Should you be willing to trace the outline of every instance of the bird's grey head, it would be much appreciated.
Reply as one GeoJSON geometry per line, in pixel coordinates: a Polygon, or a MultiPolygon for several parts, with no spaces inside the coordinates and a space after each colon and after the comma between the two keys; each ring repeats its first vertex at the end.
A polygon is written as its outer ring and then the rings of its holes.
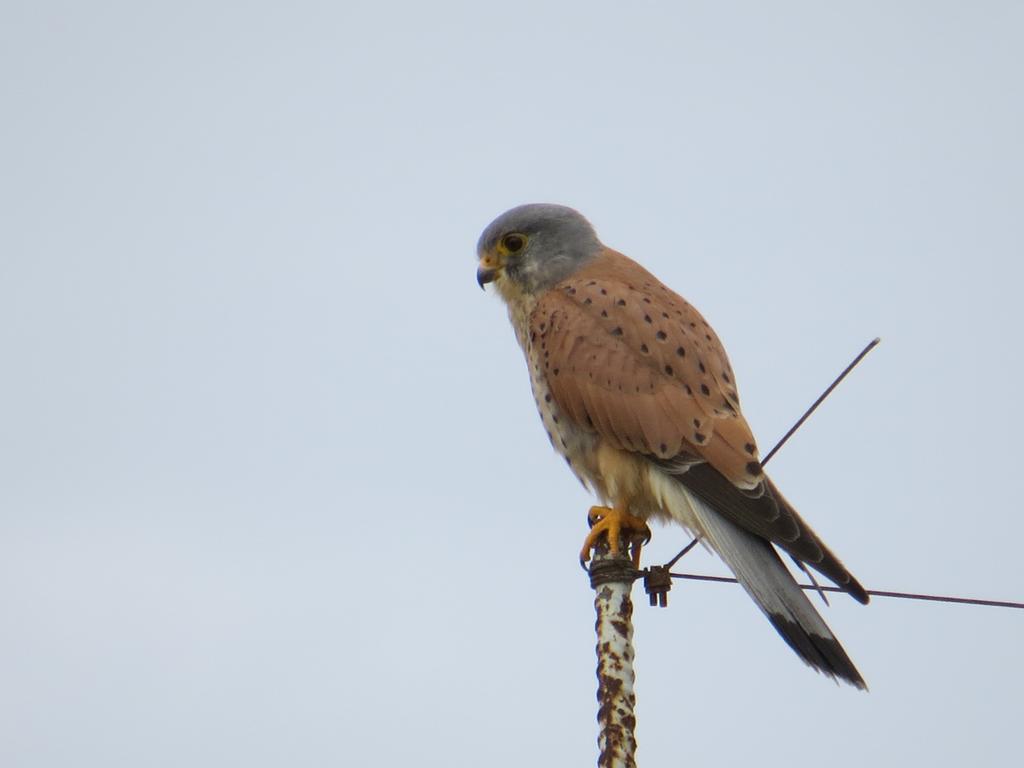
{"type": "Polygon", "coordinates": [[[477,278],[482,288],[488,282],[496,281],[500,291],[507,280],[521,291],[532,294],[546,290],[574,272],[598,254],[602,246],[589,222],[578,212],[565,206],[550,204],[528,204],[511,209],[498,217],[482,232],[477,247],[479,263],[477,278]]]}

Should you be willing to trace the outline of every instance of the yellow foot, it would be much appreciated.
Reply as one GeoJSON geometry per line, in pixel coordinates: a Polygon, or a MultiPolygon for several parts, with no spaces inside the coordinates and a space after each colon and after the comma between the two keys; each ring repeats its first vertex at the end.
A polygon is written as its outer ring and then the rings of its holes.
{"type": "Polygon", "coordinates": [[[618,555],[623,541],[631,550],[634,566],[639,568],[641,547],[652,539],[650,529],[644,521],[624,509],[595,506],[589,509],[588,519],[591,529],[585,540],[580,555],[581,566],[589,560],[591,552],[601,538],[605,536],[611,555],[618,555]]]}

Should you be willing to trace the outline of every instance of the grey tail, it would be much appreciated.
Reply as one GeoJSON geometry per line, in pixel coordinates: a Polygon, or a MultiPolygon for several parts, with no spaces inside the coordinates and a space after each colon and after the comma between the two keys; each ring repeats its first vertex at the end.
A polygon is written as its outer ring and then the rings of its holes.
{"type": "Polygon", "coordinates": [[[706,540],[732,571],[739,582],[787,643],[805,663],[833,679],[842,680],[862,690],[866,690],[866,683],[839,642],[803,592],[770,543],[740,527],[713,510],[697,496],[690,494],[693,509],[703,528],[706,540]]]}

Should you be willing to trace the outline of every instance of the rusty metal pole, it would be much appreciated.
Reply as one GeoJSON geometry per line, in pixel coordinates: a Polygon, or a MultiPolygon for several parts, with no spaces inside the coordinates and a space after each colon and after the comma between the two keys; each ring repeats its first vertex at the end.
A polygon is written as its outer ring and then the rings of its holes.
{"type": "Polygon", "coordinates": [[[632,633],[632,613],[631,588],[638,575],[628,554],[611,555],[606,545],[595,547],[592,563],[589,570],[591,585],[595,593],[597,652],[599,746],[598,768],[636,768],[635,705],[632,633]]]}

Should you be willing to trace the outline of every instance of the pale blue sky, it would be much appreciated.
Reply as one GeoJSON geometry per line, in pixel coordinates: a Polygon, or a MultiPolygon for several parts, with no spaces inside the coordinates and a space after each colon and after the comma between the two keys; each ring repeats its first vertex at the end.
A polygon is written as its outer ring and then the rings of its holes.
{"type": "MultiPolygon", "coordinates": [[[[550,449],[534,411],[525,368],[500,303],[476,288],[474,246],[480,230],[501,210],[529,200],[567,203],[586,213],[606,242],[638,259],[702,310],[729,348],[749,422],[767,448],[871,336],[884,343],[772,463],[774,479],[866,586],[1024,600],[1020,466],[1024,240],[1024,7],[1017,3],[373,3],[5,2],[0,15],[0,765],[17,768],[153,766],[592,765],[596,757],[592,594],[575,561],[590,500],[550,449]]],[[[843,690],[803,667],[737,587],[686,584],[673,591],[669,610],[636,610],[639,761],[646,766],[691,765],[1007,765],[1018,756],[1024,612],[877,600],[865,608],[841,598],[824,614],[873,689],[843,690]]],[[[656,529],[650,557],[663,559],[686,541],[680,531],[656,529]]],[[[688,568],[721,573],[709,556],[693,555],[688,568]]]]}

